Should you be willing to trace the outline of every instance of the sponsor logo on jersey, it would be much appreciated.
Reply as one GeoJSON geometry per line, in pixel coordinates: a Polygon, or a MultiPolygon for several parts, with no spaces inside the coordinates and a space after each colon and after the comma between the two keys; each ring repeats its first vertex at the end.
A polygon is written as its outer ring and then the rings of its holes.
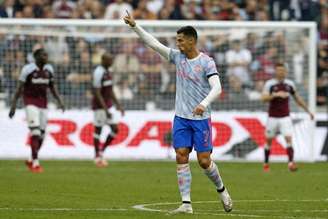
{"type": "Polygon", "coordinates": [[[108,86],[112,85],[112,80],[107,80],[103,81],[103,86],[108,86]]]}
{"type": "Polygon", "coordinates": [[[32,78],[32,80],[31,80],[33,84],[49,84],[49,79],[43,78],[32,78]]]}

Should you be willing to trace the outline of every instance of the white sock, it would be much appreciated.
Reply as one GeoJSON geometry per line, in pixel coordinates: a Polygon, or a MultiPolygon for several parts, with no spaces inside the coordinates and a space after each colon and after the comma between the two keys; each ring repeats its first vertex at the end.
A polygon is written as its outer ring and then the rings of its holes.
{"type": "Polygon", "coordinates": [[[265,144],[264,147],[265,150],[270,150],[270,148],[268,144],[265,144]]]}
{"type": "Polygon", "coordinates": [[[33,160],[32,166],[35,167],[40,165],[39,162],[39,161],[40,160],[37,159],[33,160]]]}
{"type": "Polygon", "coordinates": [[[205,175],[213,182],[217,189],[218,190],[220,190],[224,187],[223,182],[218,169],[216,164],[212,161],[211,162],[210,166],[206,169],[204,171],[205,175]]]}
{"type": "Polygon", "coordinates": [[[189,164],[178,164],[177,167],[177,172],[178,184],[181,197],[183,202],[190,202],[191,200],[190,196],[191,184],[192,176],[191,178],[191,173],[190,169],[189,164]]]}

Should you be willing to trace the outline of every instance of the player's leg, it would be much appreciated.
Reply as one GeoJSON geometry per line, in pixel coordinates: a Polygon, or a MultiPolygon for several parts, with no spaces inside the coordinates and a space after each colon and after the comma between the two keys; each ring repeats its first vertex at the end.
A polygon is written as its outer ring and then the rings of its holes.
{"type": "Polygon", "coordinates": [[[38,152],[40,145],[40,138],[41,134],[40,127],[40,110],[36,107],[31,105],[27,105],[29,106],[26,106],[26,117],[29,129],[30,129],[31,135],[31,159],[28,161],[26,163],[29,168],[32,172],[42,172],[43,170],[39,163],[38,156],[38,152]]]}
{"type": "Polygon", "coordinates": [[[93,138],[94,146],[95,154],[95,158],[100,157],[101,157],[100,140],[100,139],[102,128],[101,126],[95,126],[94,129],[93,138]]]}
{"type": "Polygon", "coordinates": [[[120,112],[118,112],[113,106],[108,109],[111,114],[111,118],[109,119],[107,119],[107,124],[110,126],[111,130],[106,139],[103,150],[104,150],[109,146],[112,141],[116,136],[118,132],[118,125],[120,118],[120,112]]]}
{"type": "Polygon", "coordinates": [[[269,163],[269,159],[271,152],[271,146],[273,138],[268,136],[267,134],[266,139],[266,143],[264,147],[264,160],[263,169],[266,173],[267,172],[270,170],[269,163]]]}
{"type": "MultiPolygon", "coordinates": [[[[118,125],[120,118],[120,114],[114,107],[110,107],[112,108],[108,109],[111,114],[111,118],[106,120],[108,121],[106,122],[110,127],[110,131],[106,138],[105,142],[102,149],[102,155],[106,149],[116,137],[119,130],[118,129],[118,125]]],[[[102,156],[102,162],[103,166],[107,166],[108,164],[106,160],[102,156]]]]}
{"type": "Polygon", "coordinates": [[[106,139],[104,143],[102,148],[100,149],[101,157],[101,164],[100,166],[104,167],[108,166],[108,163],[104,157],[104,153],[106,149],[111,143],[115,138],[118,132],[118,125],[116,124],[111,124],[110,126],[111,130],[109,134],[108,134],[106,139]]]}
{"type": "Polygon", "coordinates": [[[118,132],[118,125],[116,124],[110,124],[111,131],[110,132],[107,137],[102,150],[105,151],[105,150],[111,143],[115,138],[118,132]]]}
{"type": "Polygon", "coordinates": [[[106,116],[105,112],[102,111],[104,110],[95,110],[94,113],[94,129],[93,138],[95,155],[95,159],[94,161],[95,163],[98,167],[102,167],[102,152],[100,147],[101,147],[100,143],[100,139],[102,128],[105,124],[107,119],[106,116]]]}
{"type": "Polygon", "coordinates": [[[228,192],[223,183],[223,181],[218,169],[217,165],[213,162],[210,156],[213,148],[212,142],[211,125],[210,119],[203,120],[193,121],[193,142],[195,149],[197,152],[197,156],[198,162],[201,167],[204,171],[204,173],[210,180],[214,185],[219,195],[221,201],[226,212],[230,212],[232,209],[232,200],[228,192]]]}
{"type": "Polygon", "coordinates": [[[176,153],[177,173],[178,185],[182,201],[182,205],[178,208],[170,212],[171,214],[180,213],[193,213],[190,195],[192,178],[189,163],[189,154],[192,149],[192,133],[187,121],[187,120],[179,117],[175,117],[173,125],[173,145],[175,149],[176,153]]]}
{"type": "Polygon", "coordinates": [[[264,146],[264,160],[263,169],[266,173],[267,172],[270,170],[269,163],[269,159],[271,151],[271,147],[272,141],[275,136],[277,132],[278,126],[278,119],[270,117],[269,116],[266,126],[265,134],[266,138],[266,143],[264,146]]]}
{"type": "Polygon", "coordinates": [[[294,161],[294,150],[292,146],[292,122],[290,117],[285,117],[280,120],[280,131],[282,135],[283,135],[285,139],[287,144],[287,149],[286,147],[288,158],[288,169],[291,171],[296,171],[297,169],[296,165],[294,161]]]}
{"type": "Polygon", "coordinates": [[[39,152],[41,148],[45,137],[45,133],[47,122],[47,111],[46,109],[42,109],[41,111],[40,109],[40,132],[41,132],[39,141],[39,145],[38,152],[39,152]]]}

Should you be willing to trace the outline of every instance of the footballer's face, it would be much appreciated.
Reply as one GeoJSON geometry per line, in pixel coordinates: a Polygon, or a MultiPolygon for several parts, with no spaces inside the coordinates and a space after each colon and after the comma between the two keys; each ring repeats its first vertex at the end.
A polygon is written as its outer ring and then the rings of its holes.
{"type": "Polygon", "coordinates": [[[178,34],[177,35],[176,40],[176,44],[181,53],[185,53],[184,54],[190,51],[193,47],[195,43],[195,40],[191,37],[186,36],[182,33],[178,34]]]}
{"type": "Polygon", "coordinates": [[[48,61],[48,55],[43,49],[38,55],[37,60],[35,60],[39,63],[46,64],[48,61]]]}
{"type": "Polygon", "coordinates": [[[285,67],[283,66],[277,66],[276,69],[276,77],[281,80],[286,78],[287,74],[287,71],[285,67]]]}
{"type": "Polygon", "coordinates": [[[102,58],[102,65],[106,66],[107,67],[111,66],[113,61],[113,59],[111,55],[109,54],[104,54],[102,58]]]}

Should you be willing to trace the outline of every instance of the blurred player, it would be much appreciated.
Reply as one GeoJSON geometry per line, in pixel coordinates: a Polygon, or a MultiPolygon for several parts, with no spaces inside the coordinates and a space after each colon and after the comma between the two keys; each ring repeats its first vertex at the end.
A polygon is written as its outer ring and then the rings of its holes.
{"type": "Polygon", "coordinates": [[[311,119],[315,118],[314,117],[307,107],[305,103],[298,93],[296,92],[296,88],[292,80],[286,79],[287,74],[287,70],[283,63],[278,63],[275,67],[276,74],[274,79],[269,80],[265,83],[263,92],[262,96],[262,100],[269,103],[268,115],[269,115],[266,127],[266,144],[264,148],[264,163],[263,167],[266,172],[270,169],[269,165],[269,161],[270,149],[273,138],[279,133],[280,133],[284,136],[287,143],[288,165],[288,169],[291,171],[296,171],[297,168],[294,162],[294,151],[292,145],[292,121],[289,115],[290,114],[289,105],[289,97],[291,96],[295,99],[296,103],[300,106],[310,115],[311,119]]]}
{"type": "Polygon", "coordinates": [[[219,77],[214,60],[197,49],[197,32],[193,27],[187,26],[180,28],[177,32],[176,43],[179,50],[169,48],[165,46],[139,26],[128,13],[124,20],[139,36],[146,44],[172,63],[176,65],[176,90],[175,115],[173,127],[173,145],[176,151],[177,173],[179,190],[182,200],[182,205],[170,213],[193,213],[190,196],[191,178],[191,173],[189,165],[189,154],[193,148],[196,150],[199,164],[203,169],[205,173],[215,186],[225,211],[228,212],[232,210],[232,201],[227,190],[224,186],[216,164],[212,161],[210,156],[212,151],[212,140],[210,114],[210,103],[216,99],[221,92],[221,86],[219,77]]]}
{"type": "Polygon", "coordinates": [[[101,56],[101,64],[97,66],[93,73],[93,91],[92,108],[94,111],[94,127],[95,125],[94,134],[95,164],[99,167],[104,167],[108,165],[106,160],[104,159],[103,154],[106,148],[112,141],[118,133],[118,123],[119,117],[117,109],[124,115],[124,109],[118,101],[113,91],[113,85],[112,74],[108,69],[112,64],[113,60],[111,54],[106,53],[101,56]],[[106,139],[104,145],[100,148],[100,138],[103,125],[109,125],[111,130],[106,139]],[[116,109],[112,106],[114,102],[116,109]]]}
{"type": "Polygon", "coordinates": [[[31,149],[32,153],[31,158],[26,161],[26,164],[32,172],[39,173],[43,171],[43,169],[40,165],[38,158],[38,153],[43,143],[47,121],[47,90],[49,87],[51,92],[57,101],[60,109],[65,110],[63,103],[54,84],[54,71],[52,66],[48,62],[48,56],[44,49],[41,48],[36,50],[33,54],[35,61],[35,63],[26,64],[22,69],[19,79],[19,83],[15,93],[9,113],[9,117],[12,118],[15,113],[17,100],[23,93],[23,100],[25,107],[27,123],[31,133],[31,149]]]}

